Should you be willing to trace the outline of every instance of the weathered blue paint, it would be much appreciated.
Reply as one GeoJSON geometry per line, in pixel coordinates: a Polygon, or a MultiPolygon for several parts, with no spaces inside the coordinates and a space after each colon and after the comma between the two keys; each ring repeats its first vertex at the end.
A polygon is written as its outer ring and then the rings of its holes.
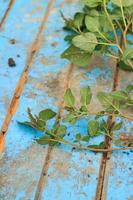
{"type": "MultiPolygon", "coordinates": [[[[43,134],[27,127],[20,126],[17,122],[27,120],[26,110],[28,106],[36,115],[41,109],[50,107],[58,113],[60,100],[64,90],[63,85],[68,69],[68,61],[60,59],[60,54],[67,46],[63,39],[66,33],[62,30],[63,22],[58,11],[62,10],[64,14],[70,17],[75,11],[79,9],[80,5],[66,1],[56,0],[45,29],[40,48],[35,57],[29,74],[27,82],[20,100],[20,104],[17,112],[10,123],[6,138],[6,144],[5,157],[0,161],[2,166],[0,170],[2,176],[1,180],[2,186],[0,190],[0,199],[21,200],[34,199],[37,185],[45,159],[47,147],[42,147],[33,140],[43,134]]],[[[40,25],[43,14],[46,7],[46,1],[32,1],[25,2],[23,1],[16,1],[9,18],[4,26],[4,31],[0,33],[0,54],[2,62],[0,65],[0,91],[4,91],[0,95],[0,126],[2,123],[10,100],[17,82],[25,66],[27,55],[40,25]],[[15,68],[9,68],[7,64],[8,57],[14,57],[17,65],[15,68]],[[29,15],[35,7],[34,3],[38,5],[42,5],[43,9],[36,13],[29,15]],[[17,41],[15,45],[10,45],[8,37],[17,41]],[[20,58],[15,56],[20,53],[20,58]]],[[[65,199],[76,200],[74,199],[85,200],[92,200],[95,195],[101,156],[101,154],[95,154],[91,152],[72,150],[72,147],[62,145],[58,148],[53,148],[52,157],[48,171],[47,180],[43,190],[42,199],[51,200],[55,199],[60,200],[65,199]]],[[[81,86],[89,85],[99,92],[103,86],[105,90],[111,90],[111,84],[107,82],[112,79],[112,69],[105,67],[101,68],[100,64],[95,64],[93,69],[84,70],[75,68],[71,76],[70,85],[77,95],[81,86]],[[102,81],[102,86],[100,85],[102,81]]],[[[112,155],[112,167],[107,199],[112,200],[122,200],[118,193],[123,194],[124,199],[131,197],[131,187],[129,187],[129,193],[125,188],[127,184],[126,180],[130,175],[130,169],[126,171],[122,167],[123,163],[130,168],[131,162],[129,159],[130,154],[117,153],[112,155]],[[115,182],[116,177],[120,179],[120,183],[115,182]]],[[[87,134],[87,119],[82,119],[73,127],[69,126],[67,139],[71,141],[76,133],[82,133],[87,134]]],[[[100,137],[90,141],[98,143],[104,139],[100,137]]],[[[51,127],[55,120],[51,120],[48,127],[51,127]]],[[[104,63],[104,66],[107,66],[107,59],[104,63]]],[[[92,108],[96,106],[95,101],[92,108]]],[[[128,184],[132,181],[129,179],[128,184]]]]}
{"type": "Polygon", "coordinates": [[[97,82],[97,78],[100,77],[105,80],[109,80],[110,79],[111,81],[112,75],[112,70],[106,66],[104,68],[100,69],[99,67],[95,67],[90,71],[86,73],[84,73],[84,75],[86,78],[86,80],[82,80],[81,78],[80,85],[82,87],[83,87],[87,85],[92,86],[94,86],[97,82]]]}
{"type": "MultiPolygon", "coordinates": [[[[107,195],[107,199],[112,200],[114,199],[119,200],[122,196],[122,199],[128,200],[133,199],[133,187],[132,183],[133,161],[133,151],[125,151],[114,153],[111,158],[111,164],[110,162],[111,168],[111,173],[110,173],[108,189],[107,195]]],[[[126,121],[125,120],[124,128],[125,126],[124,130],[123,127],[120,131],[120,133],[126,133],[130,135],[131,131],[132,131],[133,123],[126,121]]]]}
{"type": "Polygon", "coordinates": [[[0,33],[0,58],[3,62],[0,62],[0,91],[2,91],[0,94],[0,110],[1,114],[0,119],[0,125],[1,127],[3,121],[10,101],[14,91],[17,83],[25,67],[27,59],[27,55],[28,55],[32,44],[35,39],[37,33],[41,23],[41,20],[44,15],[47,5],[44,0],[43,0],[36,2],[32,0],[31,0],[26,3],[23,1],[16,1],[14,6],[10,13],[9,17],[5,24],[4,23],[4,28],[0,33]],[[9,57],[14,59],[16,63],[16,67],[9,67],[8,65],[8,61],[9,57]],[[12,39],[16,39],[16,44],[11,44],[10,40],[12,39]],[[41,8],[38,11],[37,8],[41,8]]]}

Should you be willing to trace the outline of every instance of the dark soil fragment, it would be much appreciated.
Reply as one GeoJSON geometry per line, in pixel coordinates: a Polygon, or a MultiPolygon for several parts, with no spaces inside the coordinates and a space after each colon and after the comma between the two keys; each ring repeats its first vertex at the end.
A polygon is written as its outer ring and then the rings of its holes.
{"type": "Polygon", "coordinates": [[[15,60],[14,62],[13,58],[9,58],[8,61],[9,68],[10,67],[15,67],[16,65],[15,60]]]}
{"type": "Polygon", "coordinates": [[[16,42],[16,40],[15,39],[11,39],[10,42],[11,44],[15,44],[16,42]]]}
{"type": "Polygon", "coordinates": [[[53,47],[55,47],[59,44],[57,42],[53,42],[51,45],[53,47]]]}
{"type": "Polygon", "coordinates": [[[73,146],[72,151],[77,149],[74,147],[73,146]]]}

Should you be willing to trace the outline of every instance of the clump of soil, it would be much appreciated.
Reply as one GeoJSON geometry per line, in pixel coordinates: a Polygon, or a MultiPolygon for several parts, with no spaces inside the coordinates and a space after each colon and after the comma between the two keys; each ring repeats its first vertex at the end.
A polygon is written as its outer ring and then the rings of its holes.
{"type": "Polygon", "coordinates": [[[16,65],[15,60],[14,62],[13,58],[9,58],[8,61],[9,68],[10,67],[15,67],[16,65]]]}
{"type": "Polygon", "coordinates": [[[16,40],[15,39],[11,39],[10,42],[11,44],[15,44],[16,42],[16,40]]]}

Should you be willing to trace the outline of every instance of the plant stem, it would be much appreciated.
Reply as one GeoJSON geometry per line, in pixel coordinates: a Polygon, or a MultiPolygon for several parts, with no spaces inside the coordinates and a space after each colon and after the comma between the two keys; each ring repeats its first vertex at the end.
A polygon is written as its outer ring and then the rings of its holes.
{"type": "Polygon", "coordinates": [[[126,22],[125,18],[122,4],[122,0],[119,0],[120,4],[121,13],[122,13],[123,22],[124,24],[126,30],[127,28],[126,22]]]}
{"type": "Polygon", "coordinates": [[[120,58],[111,54],[106,54],[106,56],[111,57],[115,59],[119,59],[120,58]]]}
{"type": "Polygon", "coordinates": [[[115,20],[118,26],[121,31],[121,33],[123,33],[123,29],[121,25],[118,20],[115,20]]]}
{"type": "Polygon", "coordinates": [[[54,139],[50,139],[50,141],[58,142],[58,143],[72,146],[78,149],[83,150],[88,150],[96,152],[102,152],[100,153],[107,152],[112,152],[124,150],[132,150],[133,148],[133,147],[118,148],[103,149],[100,149],[88,147],[82,145],[78,146],[80,145],[76,145],[68,141],[63,139],[64,140],[54,139]]]}
{"type": "Polygon", "coordinates": [[[112,43],[99,42],[87,41],[87,43],[96,44],[108,46],[113,46],[118,48],[122,55],[123,53],[123,52],[119,45],[112,43]]]}
{"type": "Polygon", "coordinates": [[[98,32],[101,36],[106,42],[111,43],[111,42],[103,33],[98,30],[98,32]]]}
{"type": "Polygon", "coordinates": [[[110,22],[110,24],[112,27],[114,34],[117,45],[119,45],[119,42],[117,34],[114,26],[110,16],[107,10],[106,5],[106,0],[103,0],[103,4],[104,10],[109,22],[110,22]]]}

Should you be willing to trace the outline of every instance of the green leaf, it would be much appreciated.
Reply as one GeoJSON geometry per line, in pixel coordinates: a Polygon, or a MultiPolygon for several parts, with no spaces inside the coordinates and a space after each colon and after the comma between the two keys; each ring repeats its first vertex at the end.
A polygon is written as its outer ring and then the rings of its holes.
{"type": "Polygon", "coordinates": [[[82,13],[76,13],[74,16],[74,26],[79,30],[82,25],[82,24],[84,18],[84,14],[82,13]]]}
{"type": "Polygon", "coordinates": [[[132,71],[133,71],[133,48],[128,48],[124,51],[123,55],[119,64],[119,67],[125,70],[132,71]]]}
{"type": "Polygon", "coordinates": [[[42,129],[44,129],[46,125],[46,121],[44,121],[38,118],[37,122],[37,126],[41,128],[42,129]]]}
{"type": "Polygon", "coordinates": [[[117,5],[119,8],[122,4],[123,7],[128,7],[133,5],[133,1],[131,0],[111,0],[113,4],[117,5]]]}
{"type": "Polygon", "coordinates": [[[94,144],[95,145],[89,145],[88,147],[96,149],[104,149],[105,147],[105,142],[104,141],[102,142],[98,145],[94,144]]]}
{"type": "Polygon", "coordinates": [[[70,107],[74,107],[75,103],[75,98],[73,94],[72,93],[70,88],[69,87],[66,91],[64,98],[66,106],[70,107]]]}
{"type": "Polygon", "coordinates": [[[133,72],[133,68],[128,64],[127,64],[123,61],[122,60],[118,63],[120,64],[118,65],[120,69],[124,70],[125,71],[129,71],[133,72]]]}
{"type": "Polygon", "coordinates": [[[114,142],[115,145],[118,146],[123,146],[123,143],[121,139],[116,139],[114,142]]]}
{"type": "Polygon", "coordinates": [[[88,30],[92,32],[98,32],[100,28],[99,18],[97,17],[86,16],[85,19],[85,24],[88,30]]]}
{"type": "Polygon", "coordinates": [[[133,85],[128,85],[125,91],[129,94],[130,93],[133,91],[133,85]]]}
{"type": "Polygon", "coordinates": [[[83,106],[80,107],[80,111],[82,112],[86,112],[87,113],[88,108],[87,107],[83,105],[83,106]]]}
{"type": "Polygon", "coordinates": [[[95,35],[92,33],[88,32],[81,35],[77,35],[79,36],[74,37],[72,41],[73,45],[81,49],[82,50],[83,50],[87,52],[92,53],[94,50],[97,44],[97,39],[95,35]]]}
{"type": "Polygon", "coordinates": [[[93,120],[89,121],[88,125],[89,131],[89,135],[92,137],[96,136],[98,133],[99,129],[99,125],[97,121],[96,120],[93,120]]]}
{"type": "Polygon", "coordinates": [[[62,53],[61,58],[63,58],[67,59],[73,64],[80,67],[86,67],[89,63],[92,55],[91,54],[80,49],[72,45],[73,46],[71,46],[62,53]]]}
{"type": "MultiPolygon", "coordinates": [[[[94,8],[91,8],[91,9],[87,7],[87,12],[85,9],[85,13],[92,17],[97,17],[101,14],[94,8]]],[[[86,8],[86,7],[85,6],[85,8],[86,8]]]]}
{"type": "Polygon", "coordinates": [[[90,136],[83,136],[82,139],[82,141],[87,142],[90,140],[90,136]]]}
{"type": "Polygon", "coordinates": [[[122,16],[121,11],[119,7],[114,7],[112,11],[111,16],[112,20],[121,20],[122,18],[122,16]]]}
{"type": "Polygon", "coordinates": [[[39,119],[44,120],[42,121],[46,121],[55,117],[56,115],[56,113],[50,109],[44,109],[46,110],[42,110],[39,114],[39,119]]]}
{"type": "Polygon", "coordinates": [[[74,114],[70,114],[72,113],[68,114],[64,117],[63,122],[67,122],[73,124],[75,124],[77,120],[77,119],[74,114]]]}
{"type": "Polygon", "coordinates": [[[102,119],[101,123],[100,124],[100,129],[104,130],[103,129],[106,131],[108,128],[107,129],[108,126],[106,121],[102,119]]]}
{"type": "Polygon", "coordinates": [[[115,91],[110,94],[114,100],[123,101],[129,100],[127,99],[129,98],[126,92],[122,91],[115,91]]]}
{"type": "Polygon", "coordinates": [[[44,131],[44,129],[38,126],[36,125],[38,124],[34,124],[31,122],[26,121],[24,122],[17,122],[21,125],[25,125],[24,126],[30,127],[39,131],[44,131]]]}
{"type": "Polygon", "coordinates": [[[112,26],[111,28],[110,23],[107,19],[106,15],[102,14],[104,15],[102,15],[99,17],[100,29],[103,33],[105,36],[105,32],[106,33],[110,31],[112,31],[112,26]]]}
{"type": "Polygon", "coordinates": [[[105,147],[105,142],[104,141],[99,144],[99,149],[104,149],[105,147]]]}
{"type": "Polygon", "coordinates": [[[21,125],[27,126],[33,128],[35,128],[33,123],[32,125],[32,122],[24,121],[26,122],[19,122],[19,121],[17,122],[21,125]]]}
{"type": "Polygon", "coordinates": [[[44,136],[36,140],[38,144],[42,145],[46,145],[50,143],[50,141],[51,137],[49,136],[44,136]]]}
{"type": "Polygon", "coordinates": [[[56,131],[57,136],[64,137],[66,133],[67,128],[65,128],[67,127],[63,125],[59,125],[56,131]]]}
{"type": "Polygon", "coordinates": [[[83,106],[85,106],[89,105],[91,100],[92,96],[91,90],[89,86],[82,88],[80,92],[81,97],[80,101],[83,106]]]}
{"type": "Polygon", "coordinates": [[[84,5],[85,5],[91,8],[96,7],[101,4],[102,0],[83,0],[84,5]]]}
{"type": "Polygon", "coordinates": [[[110,106],[112,106],[112,100],[113,100],[111,96],[110,95],[110,94],[103,92],[99,92],[97,96],[98,98],[98,99],[102,105],[102,106],[106,108],[110,106]]]}
{"type": "Polygon", "coordinates": [[[72,34],[70,35],[66,35],[64,39],[64,40],[69,42],[70,43],[71,43],[73,38],[78,35],[76,34],[72,34]]]}
{"type": "Polygon", "coordinates": [[[77,136],[75,137],[77,141],[80,141],[82,137],[80,133],[75,135],[77,136]]]}
{"type": "Polygon", "coordinates": [[[119,122],[121,123],[116,123],[114,127],[114,131],[116,131],[120,129],[121,129],[121,128],[123,124],[123,122],[119,122]]]}
{"type": "Polygon", "coordinates": [[[128,48],[124,51],[123,56],[123,60],[130,59],[132,59],[133,57],[133,48],[128,48]]]}

